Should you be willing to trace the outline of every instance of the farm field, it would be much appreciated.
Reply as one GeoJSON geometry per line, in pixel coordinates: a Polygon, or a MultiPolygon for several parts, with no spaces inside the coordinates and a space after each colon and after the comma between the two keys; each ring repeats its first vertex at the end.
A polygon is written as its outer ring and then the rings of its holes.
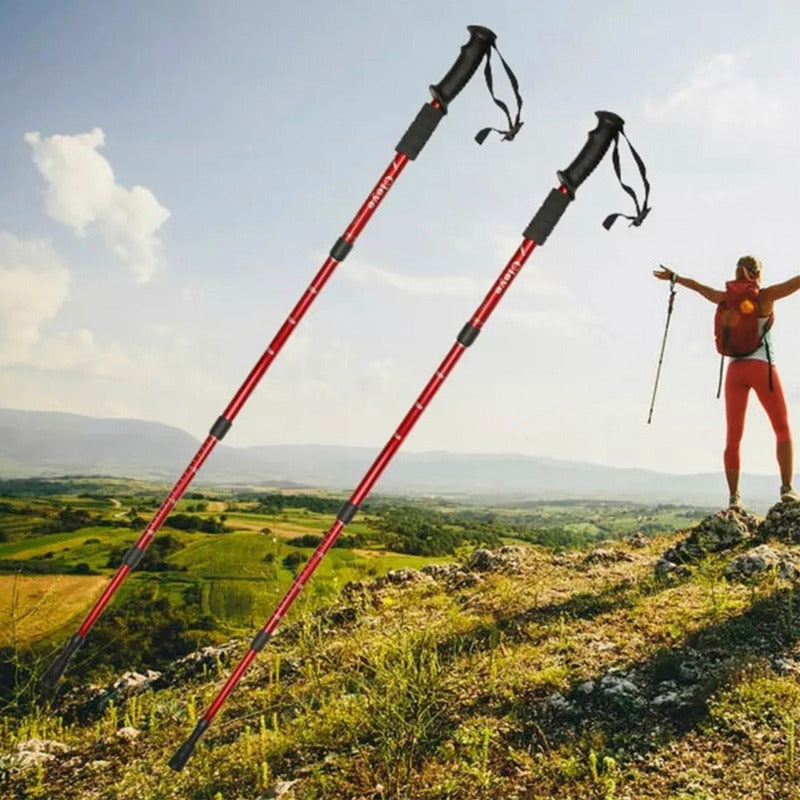
{"type": "Polygon", "coordinates": [[[87,607],[87,599],[95,596],[106,582],[104,577],[63,575],[48,576],[0,575],[0,648],[28,645],[63,627],[87,607]]]}
{"type": "MultiPolygon", "coordinates": [[[[323,492],[288,493],[260,489],[216,488],[189,493],[181,499],[151,544],[139,568],[129,576],[97,622],[88,641],[99,641],[81,650],[89,671],[92,661],[125,660],[150,664],[232,636],[247,636],[263,624],[334,520],[345,498],[323,492]]],[[[94,478],[0,482],[0,625],[5,634],[0,646],[50,651],[76,630],[169,490],[156,484],[94,478]]],[[[593,546],[600,541],[691,527],[706,511],[688,508],[635,506],[630,504],[561,502],[476,507],[441,499],[380,498],[365,505],[328,553],[293,606],[287,622],[335,601],[346,582],[372,578],[394,570],[460,559],[477,546],[530,543],[557,549],[593,546]]]]}

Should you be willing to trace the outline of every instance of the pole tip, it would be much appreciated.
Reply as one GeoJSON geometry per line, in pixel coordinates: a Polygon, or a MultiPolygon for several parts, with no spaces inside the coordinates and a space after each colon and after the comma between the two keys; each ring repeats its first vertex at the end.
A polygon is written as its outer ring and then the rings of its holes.
{"type": "Polygon", "coordinates": [[[169,762],[169,767],[175,771],[181,771],[184,767],[191,756],[198,740],[209,726],[209,722],[204,719],[200,719],[191,735],[178,749],[169,762]]]}
{"type": "Polygon", "coordinates": [[[70,638],[60,653],[45,672],[40,679],[42,685],[47,691],[54,692],[58,684],[68,666],[70,661],[83,642],[85,638],[78,633],[74,633],[70,638]]]}
{"type": "Polygon", "coordinates": [[[182,770],[190,757],[194,749],[194,743],[188,740],[181,745],[169,761],[169,767],[176,772],[182,770]]]}

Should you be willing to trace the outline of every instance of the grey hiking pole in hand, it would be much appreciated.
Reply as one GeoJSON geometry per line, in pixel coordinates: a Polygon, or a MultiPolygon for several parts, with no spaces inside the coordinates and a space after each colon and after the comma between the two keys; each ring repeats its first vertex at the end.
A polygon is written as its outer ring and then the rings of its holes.
{"type": "MultiPolygon", "coordinates": [[[[196,745],[253,661],[270,641],[283,618],[341,532],[353,519],[372,488],[428,405],[468,347],[476,340],[484,324],[512,283],[537,245],[544,244],[575,195],[577,189],[599,164],[613,142],[616,146],[624,124],[622,118],[612,112],[599,111],[597,127],[588,134],[588,140],[578,155],[566,169],[557,173],[562,186],[552,190],[524,232],[522,242],[496,280],[481,304],[458,334],[454,343],[398,427],[378,455],[350,497],[340,509],[335,520],[265,624],[252,639],[247,652],[230,675],[187,739],[179,747],[169,762],[169,766],[176,771],[183,769],[196,745]]],[[[630,217],[632,225],[639,225],[649,211],[646,198],[641,208],[637,203],[637,214],[630,217]]],[[[640,169],[644,180],[644,168],[641,164],[640,169]]]]}
{"type": "Polygon", "coordinates": [[[330,277],[351,250],[361,232],[394,184],[409,161],[415,160],[448,110],[449,105],[467,84],[482,62],[486,58],[485,76],[492,99],[504,111],[509,122],[509,131],[500,131],[504,140],[511,141],[521,127],[520,114],[522,102],[515,77],[497,50],[495,34],[484,26],[470,25],[470,40],[461,47],[459,56],[440,82],[429,87],[433,99],[424,105],[395,148],[395,156],[349,225],[331,249],[329,255],[264,352],[223,412],[212,425],[206,438],[137,541],[129,548],[116,572],[77,630],[68,640],[42,677],[41,682],[47,691],[54,690],[71,660],[106,607],[128,576],[141,562],[146,550],[216,445],[227,434],[239,412],[330,277]],[[495,97],[489,64],[492,48],[496,51],[507,74],[517,102],[516,119],[512,121],[505,105],[495,97]]]}
{"type": "MultiPolygon", "coordinates": [[[[673,309],[675,294],[675,287],[677,276],[675,272],[670,271],[670,290],[666,323],[662,342],[653,391],[647,423],[651,423],[654,406],[667,338],[668,330],[671,316],[673,309]]],[[[658,265],[663,269],[669,269],[662,265],[658,265]]]]}

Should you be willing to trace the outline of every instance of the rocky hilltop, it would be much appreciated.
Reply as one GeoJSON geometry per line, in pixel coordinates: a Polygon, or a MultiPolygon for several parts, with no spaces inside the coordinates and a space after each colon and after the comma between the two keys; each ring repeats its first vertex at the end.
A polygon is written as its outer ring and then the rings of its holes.
{"type": "Polygon", "coordinates": [[[391,798],[604,798],[608,800],[732,800],[797,797],[796,725],[800,717],[800,506],[777,504],[762,521],[749,514],[724,510],[670,536],[611,542],[592,551],[557,553],[529,546],[475,551],[461,562],[395,572],[375,580],[346,584],[335,605],[286,625],[254,663],[180,774],[166,765],[249,645],[238,640],[191,654],[159,672],[127,673],[102,686],[82,686],[20,720],[6,718],[0,731],[0,785],[8,798],[249,800],[317,798],[384,800],[391,798]]]}

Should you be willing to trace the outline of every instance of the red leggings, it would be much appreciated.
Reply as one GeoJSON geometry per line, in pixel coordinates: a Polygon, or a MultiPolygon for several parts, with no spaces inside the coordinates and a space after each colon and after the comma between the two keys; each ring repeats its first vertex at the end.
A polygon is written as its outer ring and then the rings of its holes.
{"type": "Polygon", "coordinates": [[[724,465],[726,470],[740,470],[740,444],[743,434],[749,390],[754,389],[759,400],[770,420],[778,443],[791,441],[791,436],[786,405],[780,379],[774,365],[772,369],[772,391],[769,387],[769,363],[756,359],[731,360],[728,367],[725,384],[725,392],[727,427],[726,447],[724,453],[724,465]]]}

